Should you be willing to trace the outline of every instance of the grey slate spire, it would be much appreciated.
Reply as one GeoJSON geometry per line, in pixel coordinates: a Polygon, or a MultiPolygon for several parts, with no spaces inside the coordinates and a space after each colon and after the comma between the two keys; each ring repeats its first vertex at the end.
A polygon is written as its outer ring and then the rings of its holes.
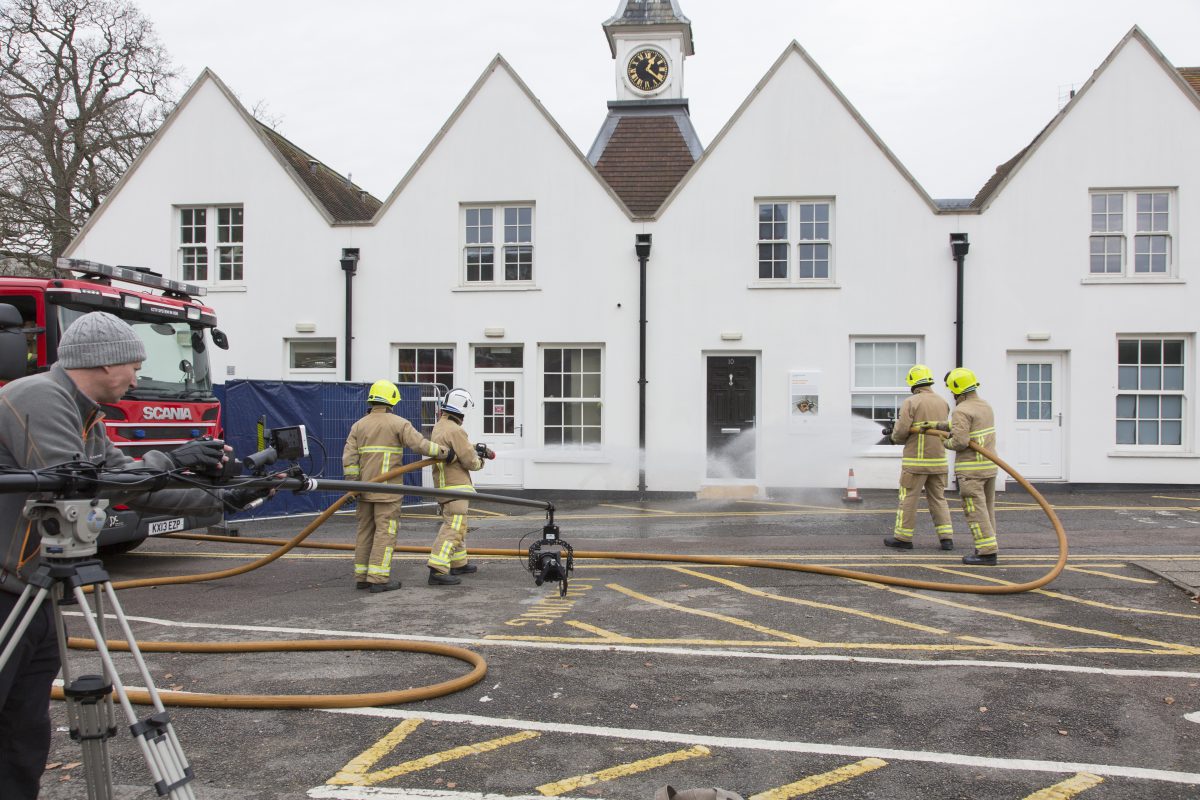
{"type": "Polygon", "coordinates": [[[621,0],[616,13],[602,24],[608,38],[610,49],[615,57],[616,49],[613,37],[614,28],[636,28],[654,26],[660,28],[671,28],[683,31],[684,55],[694,55],[694,47],[690,20],[681,12],[678,0],[621,0]]]}

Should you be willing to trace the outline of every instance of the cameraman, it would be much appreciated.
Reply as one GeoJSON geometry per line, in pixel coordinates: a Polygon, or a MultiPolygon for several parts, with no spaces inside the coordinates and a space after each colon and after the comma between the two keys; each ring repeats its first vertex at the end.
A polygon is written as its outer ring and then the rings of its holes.
{"type": "MultiPolygon", "coordinates": [[[[129,324],[105,312],[92,312],[78,318],[61,336],[57,363],[47,372],[20,378],[0,388],[0,469],[37,470],[85,460],[112,472],[137,467],[162,472],[185,470],[214,473],[226,459],[229,448],[215,440],[193,440],[169,453],[149,451],[139,464],[113,446],[106,435],[100,403],[114,403],[135,386],[146,348],[129,324]]],[[[0,798],[7,800],[35,800],[50,742],[49,692],[60,665],[51,603],[43,603],[0,673],[0,798]]],[[[25,581],[39,565],[40,534],[22,513],[28,494],[0,493],[0,618],[7,619],[24,589],[25,581]]],[[[214,493],[192,488],[130,493],[112,499],[146,512],[217,511],[223,506],[236,511],[271,492],[267,489],[234,488],[214,493]]]]}

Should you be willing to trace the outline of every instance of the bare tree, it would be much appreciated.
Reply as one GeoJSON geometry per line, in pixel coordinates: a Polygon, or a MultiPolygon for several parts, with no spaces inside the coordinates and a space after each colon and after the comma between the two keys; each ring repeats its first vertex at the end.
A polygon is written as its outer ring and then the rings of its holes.
{"type": "Polygon", "coordinates": [[[128,0],[0,0],[0,248],[28,264],[33,272],[44,272],[63,251],[153,134],[171,107],[176,72],[148,21],[128,0]]]}

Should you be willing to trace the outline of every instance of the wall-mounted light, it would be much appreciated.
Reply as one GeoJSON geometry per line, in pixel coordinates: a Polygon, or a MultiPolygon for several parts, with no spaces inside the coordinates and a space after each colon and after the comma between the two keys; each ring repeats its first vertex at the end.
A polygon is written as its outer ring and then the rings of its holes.
{"type": "Polygon", "coordinates": [[[1031,332],[1027,332],[1026,337],[1028,341],[1048,341],[1051,337],[1051,333],[1047,331],[1035,331],[1031,332]]]}
{"type": "Polygon", "coordinates": [[[312,333],[316,331],[317,327],[315,323],[311,322],[297,322],[295,325],[295,331],[299,333],[312,333]]]}
{"type": "Polygon", "coordinates": [[[740,341],[744,335],[739,331],[724,331],[719,334],[722,341],[740,341]]]}
{"type": "Polygon", "coordinates": [[[489,327],[484,329],[484,333],[485,337],[494,338],[501,338],[505,336],[506,332],[505,328],[499,327],[489,327]]]}

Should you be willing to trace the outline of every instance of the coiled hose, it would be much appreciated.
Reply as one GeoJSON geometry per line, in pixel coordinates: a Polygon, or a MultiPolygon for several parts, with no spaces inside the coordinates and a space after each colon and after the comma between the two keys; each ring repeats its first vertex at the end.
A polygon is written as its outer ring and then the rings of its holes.
{"type": "MultiPolygon", "coordinates": [[[[348,695],[223,695],[159,691],[164,705],[231,708],[336,708],[392,705],[434,698],[465,689],[483,679],[488,666],[482,657],[472,651],[447,645],[408,641],[359,640],[300,640],[229,643],[139,642],[142,651],[210,653],[354,650],[391,650],[449,656],[473,665],[471,672],[457,679],[407,690],[348,695]]],[[[1064,570],[1068,556],[1068,544],[1064,528],[1048,502],[1035,487],[996,454],[972,441],[969,445],[1011,476],[1033,497],[1053,525],[1059,549],[1057,562],[1045,575],[1026,583],[995,585],[971,585],[919,580],[823,566],[753,558],[604,551],[574,551],[574,558],[647,561],[754,567],[812,573],[895,586],[945,592],[991,595],[1012,594],[1034,590],[1051,582],[1064,570]]],[[[272,562],[300,544],[354,495],[352,491],[342,496],[290,540],[213,536],[198,534],[169,534],[173,538],[279,545],[277,550],[248,564],[225,570],[194,575],[114,582],[115,590],[215,580],[244,573],[272,562]]],[[[394,469],[374,479],[382,482],[433,463],[430,458],[394,469]]],[[[474,555],[526,557],[525,551],[510,549],[471,549],[474,555]]],[[[95,649],[93,640],[71,638],[68,645],[77,649],[95,649]]],[[[324,543],[305,546],[325,549],[354,550],[353,544],[324,543]]],[[[148,693],[129,690],[128,695],[134,703],[149,703],[148,693]]],[[[395,552],[424,553],[428,548],[397,545],[395,552]]],[[[108,641],[111,650],[128,650],[126,641],[108,641]]],[[[62,699],[61,689],[55,688],[53,697],[62,699]]],[[[941,431],[914,431],[945,436],[941,431]]]]}

